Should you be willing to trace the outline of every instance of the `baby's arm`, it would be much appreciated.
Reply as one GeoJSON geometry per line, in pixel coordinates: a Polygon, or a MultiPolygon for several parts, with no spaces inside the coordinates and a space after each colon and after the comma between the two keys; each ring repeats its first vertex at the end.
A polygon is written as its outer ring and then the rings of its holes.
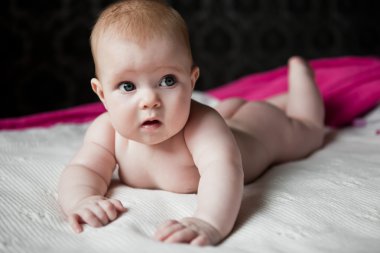
{"type": "Polygon", "coordinates": [[[198,115],[191,115],[185,131],[185,137],[187,145],[193,156],[194,161],[199,170],[201,177],[198,189],[198,207],[193,217],[186,218],[180,221],[170,221],[160,227],[156,234],[156,238],[162,241],[169,242],[183,242],[200,245],[211,244],[216,244],[227,236],[233,228],[235,222],[240,208],[244,184],[244,179],[240,151],[231,132],[220,115],[210,108],[206,108],[200,105],[196,105],[196,112],[198,115]]]}
{"type": "Polygon", "coordinates": [[[108,114],[103,114],[94,121],[87,131],[82,146],[70,163],[64,170],[61,176],[58,189],[58,201],[70,224],[75,232],[81,232],[83,229],[81,223],[86,223],[94,227],[98,227],[106,224],[115,219],[118,213],[124,210],[122,204],[117,200],[104,197],[107,191],[116,163],[114,156],[114,131],[108,120],[108,114]]]}

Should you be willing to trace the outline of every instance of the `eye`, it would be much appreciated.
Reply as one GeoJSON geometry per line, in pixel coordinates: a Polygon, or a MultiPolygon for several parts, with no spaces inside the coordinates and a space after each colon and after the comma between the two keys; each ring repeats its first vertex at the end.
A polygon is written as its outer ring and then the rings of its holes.
{"type": "Polygon", "coordinates": [[[126,92],[130,92],[136,89],[136,86],[131,82],[122,82],[121,84],[120,82],[119,89],[122,91],[126,92]]]}
{"type": "Polygon", "coordinates": [[[163,87],[170,87],[175,85],[177,81],[176,82],[176,78],[172,75],[166,75],[168,76],[164,76],[159,85],[163,87]]]}

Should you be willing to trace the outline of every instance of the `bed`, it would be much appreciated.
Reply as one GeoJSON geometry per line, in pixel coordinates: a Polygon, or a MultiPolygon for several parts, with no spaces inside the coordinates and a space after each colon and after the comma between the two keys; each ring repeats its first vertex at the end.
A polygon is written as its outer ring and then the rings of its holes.
{"type": "MultiPolygon", "coordinates": [[[[99,103],[75,108],[14,119],[0,119],[0,210],[0,252],[189,252],[343,252],[380,252],[380,107],[378,103],[380,99],[380,60],[373,58],[344,58],[313,61],[327,107],[330,130],[324,147],[305,159],[274,166],[253,183],[245,186],[242,205],[235,228],[229,237],[217,246],[200,248],[187,245],[158,243],[151,238],[157,225],[168,219],[178,219],[192,214],[196,205],[196,194],[178,194],[157,190],[136,189],[120,184],[115,176],[108,194],[120,200],[129,210],[112,223],[102,228],[85,227],[85,231],[79,235],[73,233],[63,217],[57,204],[57,181],[62,170],[80,145],[85,131],[92,119],[103,110],[99,103]],[[339,91],[337,83],[347,84],[353,84],[339,91]],[[334,71],[340,75],[328,75],[326,71],[334,71]],[[337,71],[338,67],[346,73],[337,71]]],[[[285,91],[284,79],[286,67],[264,73],[251,75],[206,93],[195,93],[194,98],[212,106],[225,97],[236,96],[257,99],[285,91]],[[267,84],[261,88],[251,88],[254,82],[267,84]],[[248,91],[244,82],[251,83],[248,91]]]]}

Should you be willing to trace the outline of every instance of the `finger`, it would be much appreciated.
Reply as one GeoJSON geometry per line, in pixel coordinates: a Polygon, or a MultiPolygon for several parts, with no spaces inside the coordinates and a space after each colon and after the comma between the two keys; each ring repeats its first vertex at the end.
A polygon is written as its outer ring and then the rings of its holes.
{"type": "Polygon", "coordinates": [[[206,235],[199,235],[189,243],[192,245],[201,246],[211,245],[209,244],[211,244],[209,240],[206,235]]]}
{"type": "Polygon", "coordinates": [[[170,226],[175,225],[173,224],[178,224],[179,222],[175,220],[168,220],[158,226],[157,229],[157,231],[165,229],[170,226]]]}
{"type": "Polygon", "coordinates": [[[168,236],[164,241],[166,243],[188,243],[198,236],[198,233],[193,230],[189,228],[185,228],[177,231],[168,236]]]}
{"type": "Polygon", "coordinates": [[[103,225],[105,225],[109,223],[109,219],[106,212],[99,204],[100,203],[97,203],[93,205],[89,207],[88,207],[92,212],[98,219],[102,224],[103,225]]]}
{"type": "Polygon", "coordinates": [[[128,208],[124,207],[122,203],[118,200],[114,199],[110,199],[110,202],[116,207],[117,211],[122,212],[126,211],[127,209],[128,208]]]}
{"type": "Polygon", "coordinates": [[[102,223],[98,218],[92,211],[92,210],[89,209],[85,209],[81,211],[78,214],[84,223],[85,223],[93,227],[100,227],[104,225],[102,223]]]}
{"type": "Polygon", "coordinates": [[[118,212],[116,208],[113,204],[113,203],[107,200],[102,200],[104,201],[99,201],[99,205],[103,210],[106,214],[108,218],[108,220],[112,221],[113,220],[117,217],[117,214],[118,212]]]}
{"type": "Polygon", "coordinates": [[[155,238],[158,240],[163,241],[172,234],[180,230],[185,228],[185,226],[180,223],[176,221],[170,221],[165,224],[164,224],[157,230],[155,234],[155,238]]]}
{"type": "Polygon", "coordinates": [[[77,214],[73,214],[68,216],[68,221],[71,227],[74,231],[76,233],[81,233],[83,231],[83,227],[80,222],[81,220],[80,216],[77,214]]]}

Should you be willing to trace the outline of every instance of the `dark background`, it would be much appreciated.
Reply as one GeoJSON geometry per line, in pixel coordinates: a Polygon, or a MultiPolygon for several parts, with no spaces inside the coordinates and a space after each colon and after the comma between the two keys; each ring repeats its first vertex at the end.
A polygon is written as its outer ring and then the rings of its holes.
{"type": "MultiPolygon", "coordinates": [[[[380,1],[376,0],[187,0],[169,0],[168,2],[182,14],[189,26],[194,57],[201,70],[201,77],[197,86],[197,90],[206,90],[223,84],[245,74],[272,69],[285,64],[288,57],[295,54],[304,56],[309,59],[325,57],[352,55],[380,55],[380,1]]],[[[93,66],[88,40],[91,28],[100,10],[113,1],[109,0],[1,0],[0,4],[0,27],[1,31],[0,60],[1,67],[0,118],[17,116],[69,107],[98,100],[90,89],[90,78],[94,75],[93,66]]]]}

